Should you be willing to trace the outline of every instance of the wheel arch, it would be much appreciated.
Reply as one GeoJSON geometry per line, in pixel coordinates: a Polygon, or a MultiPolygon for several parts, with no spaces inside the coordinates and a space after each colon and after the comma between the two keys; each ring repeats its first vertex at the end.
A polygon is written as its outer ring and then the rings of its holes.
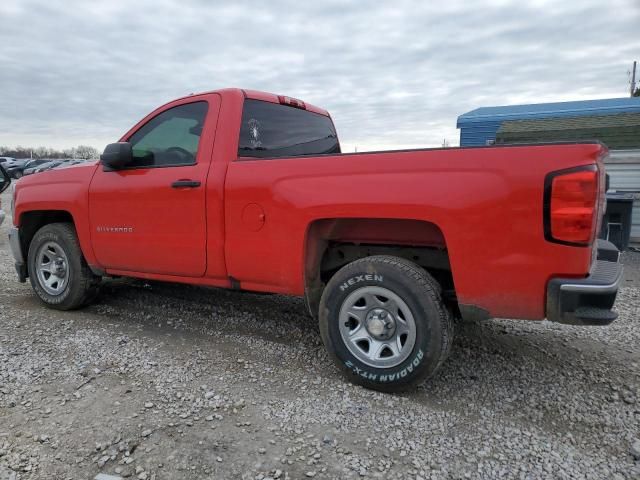
{"type": "Polygon", "coordinates": [[[29,250],[30,245],[36,232],[45,225],[53,223],[71,223],[75,225],[75,222],[71,213],[65,210],[34,210],[30,211],[25,211],[21,213],[17,223],[18,223],[20,231],[20,244],[22,251],[23,257],[26,258],[29,250]]]}
{"type": "Polygon", "coordinates": [[[305,301],[311,314],[316,318],[320,299],[326,284],[335,273],[345,265],[360,258],[377,255],[393,255],[410,260],[431,272],[443,286],[443,290],[455,300],[453,281],[445,236],[441,228],[433,222],[416,219],[363,217],[327,218],[315,220],[309,224],[306,233],[304,255],[304,291],[305,301]]]}
{"type": "MultiPolygon", "coordinates": [[[[71,223],[77,231],[77,222],[72,212],[65,209],[52,209],[50,210],[30,210],[21,212],[17,223],[20,233],[20,245],[22,252],[23,258],[27,258],[30,245],[36,232],[46,225],[54,223],[71,223]]],[[[83,243],[83,238],[77,233],[82,250],[86,259],[86,249],[83,243]]],[[[100,274],[99,268],[91,267],[95,274],[100,274]]]]}

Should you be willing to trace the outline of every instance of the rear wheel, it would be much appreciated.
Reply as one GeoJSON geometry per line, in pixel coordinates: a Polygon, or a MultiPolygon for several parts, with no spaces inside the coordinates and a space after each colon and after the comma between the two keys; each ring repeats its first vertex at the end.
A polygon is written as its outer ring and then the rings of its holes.
{"type": "Polygon", "coordinates": [[[100,278],[92,273],[83,257],[74,227],[68,223],[55,223],[46,225],[36,232],[29,247],[28,258],[28,268],[31,285],[38,296],[46,305],[59,310],[71,310],[85,305],[94,299],[98,291],[100,278]]]}
{"type": "Polygon", "coordinates": [[[388,392],[402,391],[418,384],[434,374],[447,357],[453,338],[453,326],[448,312],[441,299],[439,285],[424,269],[405,259],[389,256],[374,256],[355,261],[344,267],[331,278],[322,296],[320,307],[320,329],[324,344],[337,365],[350,380],[365,387],[388,392]]]}

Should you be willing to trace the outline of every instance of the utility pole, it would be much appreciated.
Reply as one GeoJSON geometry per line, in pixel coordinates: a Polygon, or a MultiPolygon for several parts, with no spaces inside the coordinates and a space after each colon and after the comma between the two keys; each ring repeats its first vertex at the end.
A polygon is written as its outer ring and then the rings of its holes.
{"type": "Polygon", "coordinates": [[[631,75],[631,79],[630,96],[633,97],[636,89],[635,85],[636,81],[636,70],[637,62],[635,61],[634,60],[631,75]]]}

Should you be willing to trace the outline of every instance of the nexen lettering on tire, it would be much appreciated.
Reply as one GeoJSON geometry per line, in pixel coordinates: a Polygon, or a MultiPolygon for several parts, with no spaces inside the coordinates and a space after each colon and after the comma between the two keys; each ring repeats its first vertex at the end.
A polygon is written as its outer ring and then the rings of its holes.
{"type": "Polygon", "coordinates": [[[351,286],[356,284],[360,282],[368,281],[372,281],[383,282],[383,276],[375,274],[362,274],[364,275],[359,275],[351,278],[347,280],[342,284],[340,286],[340,291],[344,291],[351,286]]]}

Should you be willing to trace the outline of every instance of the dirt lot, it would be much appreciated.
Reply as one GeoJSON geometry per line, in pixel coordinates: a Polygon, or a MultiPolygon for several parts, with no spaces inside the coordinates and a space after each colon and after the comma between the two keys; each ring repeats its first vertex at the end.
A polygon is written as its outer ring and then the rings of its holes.
{"type": "Polygon", "coordinates": [[[65,313],[44,309],[27,284],[17,283],[6,239],[7,221],[0,230],[0,479],[92,479],[99,473],[138,479],[245,478],[532,478],[640,479],[640,430],[640,352],[638,318],[640,306],[640,253],[624,254],[628,274],[618,302],[620,318],[608,328],[577,328],[541,322],[498,321],[460,326],[450,358],[436,378],[414,392],[395,396],[368,391],[345,382],[332,366],[320,343],[318,331],[299,299],[248,294],[176,285],[117,280],[107,281],[98,302],[85,310],[65,313]]]}

